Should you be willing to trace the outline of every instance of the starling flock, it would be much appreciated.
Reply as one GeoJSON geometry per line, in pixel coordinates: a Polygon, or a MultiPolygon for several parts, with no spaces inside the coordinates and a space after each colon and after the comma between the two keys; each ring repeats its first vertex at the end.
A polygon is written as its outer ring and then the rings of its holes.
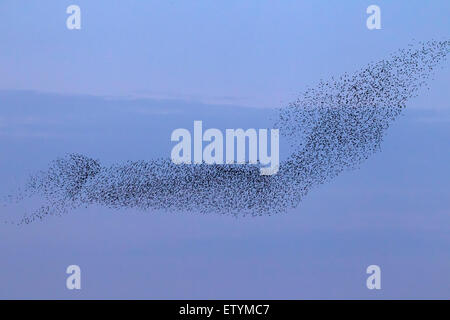
{"type": "Polygon", "coordinates": [[[50,215],[59,215],[76,208],[97,205],[117,209],[135,208],[145,210],[155,210],[261,216],[284,212],[289,208],[296,207],[311,188],[326,182],[345,170],[355,169],[372,154],[378,151],[384,135],[390,124],[398,118],[409,99],[416,96],[427,83],[434,70],[444,61],[450,49],[450,41],[432,41],[420,43],[398,51],[384,60],[370,64],[354,74],[346,74],[320,83],[304,92],[296,101],[281,109],[275,126],[289,143],[292,151],[289,157],[280,164],[279,172],[271,176],[260,175],[259,164],[236,165],[186,164],[173,164],[170,159],[159,159],[148,161],[131,161],[110,166],[103,166],[100,161],[77,154],[70,154],[51,163],[48,169],[31,176],[20,193],[11,198],[38,197],[43,204],[36,210],[26,213],[17,223],[30,223],[50,215]]]}

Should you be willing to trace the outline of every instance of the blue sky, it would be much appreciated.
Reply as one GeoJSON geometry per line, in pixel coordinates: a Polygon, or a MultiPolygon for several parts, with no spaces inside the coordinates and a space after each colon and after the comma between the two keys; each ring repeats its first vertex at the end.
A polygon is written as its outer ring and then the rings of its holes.
{"type": "Polygon", "coordinates": [[[1,34],[0,64],[0,88],[100,95],[105,96],[138,96],[245,105],[259,107],[277,107],[294,99],[301,90],[322,78],[357,69],[365,64],[409,43],[414,39],[421,40],[447,36],[450,25],[447,15],[450,5],[447,1],[376,1],[382,7],[382,30],[370,31],[365,26],[367,17],[366,10],[372,1],[260,1],[256,0],[236,1],[127,1],[125,6],[124,1],[20,1],[4,0],[0,5],[1,34]],[[81,7],[82,30],[72,32],[66,28],[66,6],[76,3],[81,7]]]}
{"type": "MultiPolygon", "coordinates": [[[[355,70],[369,62],[383,59],[412,40],[448,39],[450,3],[446,1],[84,1],[4,1],[0,2],[0,165],[0,194],[4,195],[23,183],[28,174],[43,169],[56,157],[73,152],[85,154],[109,163],[169,156],[171,130],[180,127],[190,127],[195,117],[202,117],[207,128],[262,127],[270,123],[271,107],[279,107],[295,99],[299,92],[323,78],[355,70]],[[65,28],[66,6],[77,3],[82,9],[82,30],[70,31],[65,28]],[[365,27],[366,7],[373,3],[380,5],[382,12],[382,30],[370,31],[365,27]]],[[[450,298],[450,267],[449,154],[450,118],[449,67],[447,63],[430,84],[430,89],[411,101],[405,113],[388,131],[381,151],[355,171],[345,173],[328,184],[315,188],[299,206],[285,214],[256,218],[245,218],[189,213],[114,211],[100,207],[79,209],[63,217],[51,217],[44,222],[18,227],[0,224],[0,298],[286,298],[450,298]],[[369,291],[365,286],[365,267],[376,263],[382,267],[382,291],[369,291]],[[82,291],[70,291],[65,288],[65,269],[70,264],[79,264],[82,270],[82,291]]],[[[2,209],[2,215],[21,215],[23,207],[2,209]]]]}

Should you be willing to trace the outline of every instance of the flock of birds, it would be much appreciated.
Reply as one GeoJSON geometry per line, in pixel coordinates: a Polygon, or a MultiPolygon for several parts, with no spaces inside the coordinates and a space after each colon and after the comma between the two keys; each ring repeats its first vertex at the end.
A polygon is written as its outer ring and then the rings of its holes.
{"type": "Polygon", "coordinates": [[[357,168],[362,162],[379,149],[384,135],[390,124],[398,118],[409,99],[416,96],[421,88],[425,86],[436,67],[442,64],[450,50],[450,41],[438,41],[432,40],[400,50],[386,59],[368,65],[356,73],[343,75],[320,83],[304,92],[296,101],[281,109],[275,126],[290,144],[292,152],[288,158],[282,162],[278,173],[271,176],[260,175],[259,165],[244,165],[174,164],[168,159],[158,159],[150,161],[131,161],[110,166],[103,166],[100,161],[78,154],[70,154],[51,163],[48,169],[31,176],[22,191],[11,197],[17,200],[37,196],[43,203],[37,210],[26,213],[17,223],[30,223],[50,215],[62,214],[74,209],[91,205],[100,205],[115,209],[128,208],[242,215],[262,215],[278,213],[297,206],[312,187],[325,183],[345,170],[357,168]]]}

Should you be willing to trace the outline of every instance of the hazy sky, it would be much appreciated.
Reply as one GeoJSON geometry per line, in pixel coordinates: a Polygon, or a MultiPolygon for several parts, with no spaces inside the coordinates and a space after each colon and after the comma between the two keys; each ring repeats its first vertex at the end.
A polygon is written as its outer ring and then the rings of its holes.
{"type": "Polygon", "coordinates": [[[0,89],[29,89],[43,91],[101,95],[158,97],[253,106],[277,107],[294,99],[299,92],[321,78],[357,69],[373,59],[377,59],[415,40],[448,37],[450,4],[446,1],[376,1],[382,11],[382,30],[370,31],[366,28],[366,8],[374,1],[301,1],[295,0],[273,1],[260,0],[198,1],[122,1],[50,0],[32,1],[2,0],[0,4],[0,89]],[[75,3],[81,7],[82,30],[67,30],[66,25],[66,7],[75,3]]]}
{"type": "MultiPolygon", "coordinates": [[[[204,119],[205,126],[218,128],[265,127],[273,110],[242,108],[238,106],[278,107],[291,101],[305,88],[314,85],[319,79],[356,70],[370,62],[382,59],[413,40],[448,39],[450,1],[349,1],[251,0],[203,1],[21,0],[0,0],[0,197],[22,185],[29,174],[47,168],[49,162],[68,153],[81,153],[108,164],[170,156],[170,131],[179,127],[191,128],[193,119],[204,119]],[[375,2],[382,9],[382,30],[369,31],[366,27],[366,7],[375,2]],[[66,9],[71,3],[81,6],[82,30],[66,29],[66,9]]],[[[80,208],[67,215],[19,227],[0,223],[0,298],[199,298],[246,299],[347,298],[450,298],[450,292],[450,183],[450,152],[448,146],[450,131],[450,69],[448,62],[420,97],[411,101],[405,113],[388,131],[381,151],[355,171],[345,173],[328,184],[315,188],[298,207],[280,215],[247,218],[189,213],[136,212],[131,210],[116,211],[101,207],[80,208]],[[66,267],[71,264],[81,265],[82,273],[82,291],[66,290],[66,267]],[[382,291],[366,289],[366,266],[377,263],[382,269],[382,291]]],[[[24,203],[12,209],[0,208],[1,215],[20,216],[28,209],[24,203]]]]}

